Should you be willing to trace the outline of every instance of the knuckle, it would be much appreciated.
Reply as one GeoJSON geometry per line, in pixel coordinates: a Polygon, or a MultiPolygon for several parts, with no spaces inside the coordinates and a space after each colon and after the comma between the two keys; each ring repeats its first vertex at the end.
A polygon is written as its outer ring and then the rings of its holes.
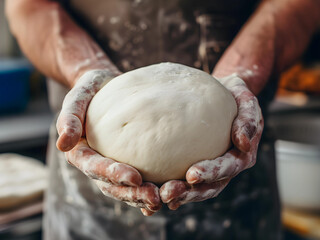
{"type": "Polygon", "coordinates": [[[71,159],[66,159],[67,163],[71,165],[73,165],[73,163],[69,160],[71,159]]]}
{"type": "Polygon", "coordinates": [[[256,157],[253,157],[251,161],[249,163],[248,168],[250,168],[254,166],[256,162],[256,157]]]}
{"type": "Polygon", "coordinates": [[[71,165],[74,165],[71,159],[73,158],[69,155],[73,154],[71,152],[67,152],[63,155],[65,155],[66,162],[71,165]]]}

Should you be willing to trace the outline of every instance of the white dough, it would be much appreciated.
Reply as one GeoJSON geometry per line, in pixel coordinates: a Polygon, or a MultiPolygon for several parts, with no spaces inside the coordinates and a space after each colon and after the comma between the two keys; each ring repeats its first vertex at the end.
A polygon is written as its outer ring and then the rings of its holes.
{"type": "Polygon", "coordinates": [[[185,179],[185,173],[191,165],[201,160],[216,158],[226,152],[230,145],[230,135],[232,123],[237,113],[237,107],[234,99],[230,92],[225,88],[212,76],[202,71],[179,64],[169,63],[161,63],[137,69],[118,76],[105,85],[93,98],[87,113],[86,135],[89,145],[102,155],[133,166],[141,173],[144,181],[150,181],[159,184],[172,179],[185,179]]]}
{"type": "Polygon", "coordinates": [[[0,211],[10,209],[14,207],[17,207],[25,203],[28,203],[38,199],[41,197],[43,192],[47,186],[47,170],[45,166],[40,162],[34,159],[16,154],[7,153],[5,154],[0,154],[0,211]]]}

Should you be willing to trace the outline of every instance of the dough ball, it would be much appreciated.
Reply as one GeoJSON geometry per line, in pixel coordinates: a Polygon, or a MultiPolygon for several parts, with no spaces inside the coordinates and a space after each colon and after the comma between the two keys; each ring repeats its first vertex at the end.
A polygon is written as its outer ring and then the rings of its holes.
{"type": "Polygon", "coordinates": [[[102,155],[135,167],[142,174],[143,180],[160,184],[173,179],[185,179],[185,173],[191,165],[201,160],[213,159],[222,155],[230,147],[230,135],[232,123],[237,113],[237,107],[234,99],[230,92],[214,78],[205,72],[179,64],[169,63],[160,63],[131,71],[114,78],[99,91],[92,100],[87,112],[86,133],[89,146],[102,155]]]}
{"type": "MultiPolygon", "coordinates": [[[[6,211],[20,206],[29,203],[33,202],[37,202],[42,196],[43,192],[47,186],[47,180],[48,174],[46,167],[40,162],[35,159],[16,154],[10,153],[0,154],[0,213],[2,210],[6,211]]],[[[0,220],[1,223],[1,217],[0,220]]]]}

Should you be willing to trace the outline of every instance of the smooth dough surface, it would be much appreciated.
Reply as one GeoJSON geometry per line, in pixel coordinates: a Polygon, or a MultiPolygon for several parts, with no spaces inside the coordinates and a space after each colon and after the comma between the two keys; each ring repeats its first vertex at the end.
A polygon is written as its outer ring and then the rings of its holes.
{"type": "Polygon", "coordinates": [[[174,179],[185,179],[185,173],[191,165],[201,160],[216,158],[226,152],[230,145],[230,135],[232,123],[237,113],[237,107],[234,99],[230,92],[225,88],[212,76],[202,71],[179,64],[171,63],[160,63],[130,71],[115,78],[105,85],[95,96],[90,104],[87,114],[86,133],[89,146],[105,156],[130,165],[138,169],[142,176],[144,181],[149,181],[160,184],[166,181],[174,179]]]}

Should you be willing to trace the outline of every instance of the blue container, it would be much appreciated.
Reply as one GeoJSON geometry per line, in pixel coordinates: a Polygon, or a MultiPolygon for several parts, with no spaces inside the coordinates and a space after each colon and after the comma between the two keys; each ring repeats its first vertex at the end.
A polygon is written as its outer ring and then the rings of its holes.
{"type": "Polygon", "coordinates": [[[24,58],[12,59],[0,59],[0,114],[16,112],[23,111],[26,107],[29,100],[29,81],[30,75],[33,69],[32,65],[24,58]]]}

